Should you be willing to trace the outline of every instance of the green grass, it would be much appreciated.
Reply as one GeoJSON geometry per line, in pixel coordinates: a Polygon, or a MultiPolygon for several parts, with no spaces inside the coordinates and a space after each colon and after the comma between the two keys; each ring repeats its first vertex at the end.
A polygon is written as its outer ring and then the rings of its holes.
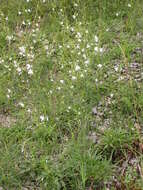
{"type": "Polygon", "coordinates": [[[44,0],[0,0],[0,7],[0,189],[13,190],[37,189],[54,190],[76,190],[115,189],[139,190],[143,189],[143,164],[142,160],[143,144],[142,128],[143,124],[143,60],[142,53],[143,29],[142,25],[143,17],[143,2],[139,0],[134,1],[104,0],[72,0],[44,0]],[[92,113],[92,108],[96,108],[97,113],[92,113]]]}

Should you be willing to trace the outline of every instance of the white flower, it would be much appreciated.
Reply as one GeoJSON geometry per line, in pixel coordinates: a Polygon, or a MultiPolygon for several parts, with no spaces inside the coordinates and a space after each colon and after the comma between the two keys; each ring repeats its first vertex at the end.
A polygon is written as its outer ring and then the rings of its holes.
{"type": "Polygon", "coordinates": [[[33,42],[35,45],[37,41],[34,39],[33,42]]]}
{"type": "Polygon", "coordinates": [[[60,23],[62,26],[64,24],[62,20],[60,23]]]}
{"type": "Polygon", "coordinates": [[[31,53],[30,55],[28,52],[27,57],[31,59],[29,60],[33,60],[34,58],[34,54],[31,53]]]}
{"type": "Polygon", "coordinates": [[[76,37],[79,38],[81,38],[82,37],[80,33],[81,32],[77,32],[77,33],[76,37]]]}
{"type": "Polygon", "coordinates": [[[82,74],[79,76],[82,78],[85,76],[82,74]]]}
{"type": "Polygon", "coordinates": [[[101,48],[99,50],[101,54],[103,52],[103,48],[101,48]]]}
{"type": "Polygon", "coordinates": [[[0,64],[5,62],[4,61],[4,60],[0,58],[0,64]]]}
{"type": "Polygon", "coordinates": [[[48,92],[51,94],[54,92],[51,90],[48,92]]]}
{"type": "Polygon", "coordinates": [[[18,14],[21,15],[23,13],[20,11],[18,11],[18,14]]]}
{"type": "Polygon", "coordinates": [[[41,115],[40,118],[40,120],[42,123],[45,119],[44,115],[41,115]]]}
{"type": "Polygon", "coordinates": [[[63,84],[64,82],[64,80],[60,80],[60,83],[63,84]]]}
{"type": "Polygon", "coordinates": [[[23,109],[24,106],[24,103],[20,102],[19,103],[19,107],[20,105],[23,109]]]}
{"type": "Polygon", "coordinates": [[[76,80],[77,78],[78,77],[72,76],[72,80],[76,80]]]}
{"type": "Polygon", "coordinates": [[[44,49],[45,47],[45,50],[47,50],[49,49],[48,45],[45,45],[44,49]]]}
{"type": "Polygon", "coordinates": [[[29,69],[28,72],[29,75],[33,75],[33,70],[31,69],[29,69]]]}
{"type": "Polygon", "coordinates": [[[85,63],[86,65],[89,64],[89,60],[86,60],[85,63]]]}
{"type": "Polygon", "coordinates": [[[31,113],[31,109],[29,107],[27,110],[28,113],[31,113]]]}
{"type": "MultiPolygon", "coordinates": [[[[31,24],[31,22],[29,20],[28,23],[29,27],[31,24]]],[[[36,28],[36,32],[37,31],[40,29],[36,28]]]]}
{"type": "Polygon", "coordinates": [[[115,94],[110,94],[111,99],[114,95],[115,94]]]}
{"type": "Polygon", "coordinates": [[[74,20],[76,17],[75,15],[72,16],[74,20]]]}
{"type": "Polygon", "coordinates": [[[99,52],[102,53],[103,52],[103,48],[98,48],[97,45],[94,49],[95,52],[99,52]]]}
{"type": "Polygon", "coordinates": [[[88,43],[86,47],[87,49],[91,47],[90,46],[88,43]]]}
{"type": "Polygon", "coordinates": [[[28,64],[26,64],[27,71],[29,75],[33,75],[32,65],[28,64]]]}
{"type": "Polygon", "coordinates": [[[49,117],[47,115],[46,120],[49,121],[49,117]]]}
{"type": "Polygon", "coordinates": [[[96,47],[95,46],[94,51],[98,52],[98,47],[96,47]]]}
{"type": "Polygon", "coordinates": [[[18,48],[20,49],[19,50],[23,53],[25,53],[25,48],[26,47],[22,46],[18,48]]]}
{"type": "Polygon", "coordinates": [[[8,94],[6,95],[9,100],[10,96],[10,95],[8,94]]]}
{"type": "Polygon", "coordinates": [[[86,59],[86,54],[83,54],[83,58],[86,59]]]}
{"type": "Polygon", "coordinates": [[[72,27],[71,26],[71,31],[74,32],[74,28],[72,27]]]}
{"type": "Polygon", "coordinates": [[[75,47],[78,49],[80,49],[80,45],[79,44],[75,47]]]}
{"type": "Polygon", "coordinates": [[[102,65],[100,64],[97,65],[98,68],[102,68],[102,65]]]}
{"type": "Polygon", "coordinates": [[[31,9],[26,10],[30,13],[31,11],[31,9]]]}
{"type": "Polygon", "coordinates": [[[31,65],[30,64],[26,64],[26,66],[27,70],[31,69],[31,65]]]}
{"type": "Polygon", "coordinates": [[[19,74],[21,74],[22,71],[20,67],[19,67],[16,69],[19,74]]]}
{"type": "Polygon", "coordinates": [[[61,90],[61,87],[57,87],[57,90],[61,90]]]}
{"type": "Polygon", "coordinates": [[[25,21],[23,21],[22,24],[25,25],[26,25],[25,21]]]}
{"type": "Polygon", "coordinates": [[[13,36],[8,36],[5,38],[9,41],[11,41],[13,38],[13,36]]]}
{"type": "Polygon", "coordinates": [[[98,37],[95,35],[94,39],[97,44],[98,42],[98,37]]]}
{"type": "Polygon", "coordinates": [[[131,7],[131,4],[128,4],[128,7],[131,7]]]}
{"type": "Polygon", "coordinates": [[[80,66],[78,65],[77,66],[76,64],[75,71],[79,71],[80,70],[80,66]]]}
{"type": "Polygon", "coordinates": [[[119,15],[119,13],[116,13],[117,18],[119,15]]]}
{"type": "Polygon", "coordinates": [[[78,42],[81,42],[81,39],[78,39],[78,42]]]}
{"type": "Polygon", "coordinates": [[[115,66],[114,68],[117,73],[118,70],[118,66],[115,66]]]}
{"type": "Polygon", "coordinates": [[[11,91],[12,90],[8,89],[8,93],[11,93],[11,91]]]}
{"type": "Polygon", "coordinates": [[[17,67],[17,61],[14,60],[14,67],[17,67]]]}
{"type": "Polygon", "coordinates": [[[19,47],[20,54],[23,55],[25,54],[26,50],[27,49],[23,46],[19,47]]]}

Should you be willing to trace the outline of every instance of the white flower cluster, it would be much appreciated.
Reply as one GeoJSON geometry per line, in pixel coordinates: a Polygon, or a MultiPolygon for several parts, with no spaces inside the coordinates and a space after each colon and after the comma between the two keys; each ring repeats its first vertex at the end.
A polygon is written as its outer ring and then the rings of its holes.
{"type": "Polygon", "coordinates": [[[8,35],[7,34],[6,39],[9,43],[13,40],[15,40],[14,36],[12,35],[8,35]]]}
{"type": "Polygon", "coordinates": [[[6,96],[7,96],[8,100],[10,98],[11,94],[11,90],[9,89],[7,89],[8,92],[6,96]]]}
{"type": "Polygon", "coordinates": [[[0,60],[0,64],[4,63],[4,61],[1,57],[0,60]]]}
{"type": "Polygon", "coordinates": [[[24,103],[23,102],[19,102],[19,104],[18,105],[22,108],[24,108],[24,103]]]}
{"type": "Polygon", "coordinates": [[[26,64],[26,68],[29,75],[33,75],[32,65],[28,64],[26,64]]]}
{"type": "Polygon", "coordinates": [[[49,117],[48,116],[40,115],[40,120],[41,122],[48,121],[49,121],[49,117]]]}
{"type": "Polygon", "coordinates": [[[24,57],[25,57],[26,51],[26,47],[25,46],[21,46],[20,48],[19,46],[19,55],[23,56],[24,57]]]}
{"type": "Polygon", "coordinates": [[[94,39],[96,46],[94,48],[95,53],[97,54],[98,53],[102,53],[103,52],[103,48],[99,48],[99,44],[98,46],[99,41],[98,37],[95,35],[94,39]]]}

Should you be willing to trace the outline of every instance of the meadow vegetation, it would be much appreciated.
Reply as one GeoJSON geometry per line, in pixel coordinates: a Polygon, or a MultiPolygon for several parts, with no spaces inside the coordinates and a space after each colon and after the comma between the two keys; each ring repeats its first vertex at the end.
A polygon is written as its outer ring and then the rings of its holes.
{"type": "Polygon", "coordinates": [[[109,190],[143,190],[143,138],[142,134],[143,126],[143,0],[0,0],[0,190],[7,190],[109,190]]]}

